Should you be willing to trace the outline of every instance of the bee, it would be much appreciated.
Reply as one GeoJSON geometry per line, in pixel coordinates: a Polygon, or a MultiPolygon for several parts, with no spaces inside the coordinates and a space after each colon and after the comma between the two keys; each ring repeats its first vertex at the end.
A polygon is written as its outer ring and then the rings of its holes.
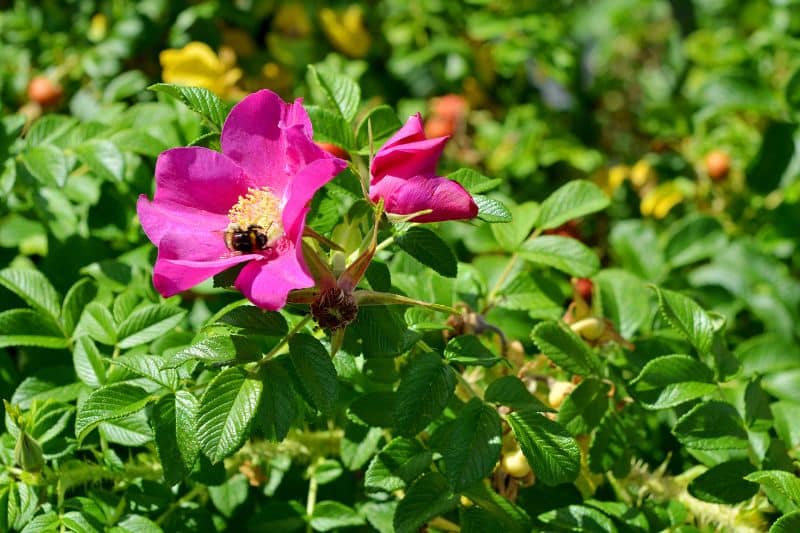
{"type": "Polygon", "coordinates": [[[269,237],[267,233],[269,229],[256,225],[249,225],[247,229],[235,228],[228,229],[225,233],[225,244],[233,252],[251,253],[251,252],[268,250],[270,248],[269,243],[269,237]]]}

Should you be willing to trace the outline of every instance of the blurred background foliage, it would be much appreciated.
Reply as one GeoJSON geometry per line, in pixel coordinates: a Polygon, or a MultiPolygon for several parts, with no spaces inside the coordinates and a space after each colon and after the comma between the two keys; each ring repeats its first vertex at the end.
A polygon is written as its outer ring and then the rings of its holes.
{"type": "MultiPolygon", "coordinates": [[[[630,287],[628,277],[689,293],[705,307],[724,316],[746,378],[762,376],[782,438],[795,460],[800,442],[794,416],[800,408],[800,373],[797,348],[800,320],[800,2],[792,0],[515,0],[388,0],[359,2],[56,0],[36,2],[0,2],[0,264],[37,267],[63,295],[82,275],[93,279],[107,300],[157,301],[148,278],[154,252],[134,218],[137,194],[151,191],[155,157],[168,147],[206,143],[209,125],[176,101],[145,89],[160,81],[205,87],[231,103],[260,87],[315,103],[315,86],[307,81],[307,64],[333,69],[357,80],[362,90],[361,114],[384,102],[398,109],[400,119],[422,111],[428,135],[451,135],[442,173],[467,165],[501,181],[492,193],[515,214],[514,229],[450,224],[440,230],[468,266],[459,283],[492,287],[501,276],[509,254],[532,229],[535,204],[570,179],[592,179],[612,197],[611,207],[602,214],[557,228],[553,233],[579,239],[594,249],[607,269],[595,281],[608,287],[630,287]]],[[[13,352],[0,348],[0,395],[9,398],[23,381],[34,387],[14,396],[25,403],[42,387],[68,387],[73,368],[38,347],[13,352]]],[[[542,276],[553,308],[498,306],[486,316],[533,352],[529,332],[536,319],[559,317],[571,288],[542,276]]],[[[642,443],[637,455],[655,465],[667,459],[675,473],[692,463],[660,421],[649,421],[652,441],[642,443]]],[[[630,363],[639,371],[653,354],[671,353],[662,338],[648,343],[648,296],[631,296],[628,333],[644,329],[630,363]]],[[[236,297],[206,285],[182,302],[191,330],[236,297]]],[[[420,282],[415,267],[398,262],[393,282],[410,295],[426,299],[440,280],[420,282]]],[[[156,506],[169,525],[169,505],[154,501],[167,489],[142,480],[129,490],[140,507],[156,506]]],[[[224,513],[234,513],[229,494],[246,493],[249,471],[243,470],[214,504],[224,513]]],[[[326,200],[316,204],[311,223],[324,228],[337,206],[326,200]]],[[[115,442],[135,447],[147,439],[147,424],[132,428],[115,442]]],[[[352,500],[354,488],[340,480],[323,490],[352,500]]],[[[160,350],[188,343],[186,332],[174,332],[161,343],[160,350]]],[[[279,489],[288,494],[306,489],[300,473],[279,489]]],[[[2,292],[0,311],[24,305],[9,292],[2,292]]],[[[538,487],[528,503],[530,513],[547,495],[538,487]]],[[[264,506],[251,520],[256,527],[274,510],[264,506]]],[[[531,289],[514,285],[506,293],[531,289]]]]}

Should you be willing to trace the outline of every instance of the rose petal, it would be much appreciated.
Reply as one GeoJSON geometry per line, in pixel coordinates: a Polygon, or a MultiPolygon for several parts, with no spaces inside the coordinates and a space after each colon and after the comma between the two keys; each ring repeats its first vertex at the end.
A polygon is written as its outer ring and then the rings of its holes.
{"type": "Polygon", "coordinates": [[[221,232],[214,237],[219,239],[222,234],[229,222],[227,216],[189,207],[169,201],[150,202],[145,195],[140,195],[137,204],[137,212],[142,228],[152,243],[158,246],[163,236],[171,230],[181,228],[194,231],[203,234],[215,231],[221,232]]]}
{"type": "Polygon", "coordinates": [[[282,220],[287,237],[295,243],[302,234],[306,215],[309,209],[308,205],[315,193],[344,169],[348,165],[345,161],[332,157],[325,157],[312,162],[299,171],[289,185],[287,198],[282,215],[282,220]]]}
{"type": "Polygon", "coordinates": [[[324,152],[311,142],[312,128],[308,116],[299,100],[292,104],[287,104],[276,94],[268,90],[261,90],[246,97],[234,107],[225,122],[221,136],[222,152],[238,163],[259,187],[268,186],[276,196],[283,197],[286,186],[297,171],[310,162],[321,157],[324,152]]]}
{"type": "Polygon", "coordinates": [[[378,183],[370,187],[370,197],[374,202],[383,197],[386,212],[397,214],[409,214],[429,209],[433,212],[413,218],[414,222],[432,222],[474,218],[478,212],[478,208],[471,196],[459,183],[442,177],[415,176],[409,179],[404,179],[393,176],[387,176],[378,183]]]}
{"type": "Polygon", "coordinates": [[[401,144],[419,141],[426,139],[422,120],[420,112],[410,116],[404,125],[384,143],[382,149],[388,149],[401,144]]]}
{"type": "Polygon", "coordinates": [[[294,244],[288,244],[274,259],[262,261],[253,261],[245,266],[236,279],[235,286],[252,302],[259,307],[268,310],[278,310],[285,305],[288,294],[291,290],[310,287],[314,285],[314,281],[298,258],[298,250],[294,244]]]}
{"type": "Polygon", "coordinates": [[[248,187],[252,186],[250,181],[242,169],[226,156],[210,149],[199,147],[187,147],[168,150],[159,155],[155,171],[156,183],[155,202],[171,202],[192,208],[225,215],[237,201],[240,195],[246,194],[248,187]]]}
{"type": "Polygon", "coordinates": [[[375,184],[385,176],[390,175],[401,178],[409,178],[419,175],[435,175],[436,166],[449,137],[445,136],[430,139],[426,139],[420,114],[418,113],[409,118],[402,128],[391,137],[377,153],[373,159],[371,170],[371,184],[375,184]]]}
{"type": "Polygon", "coordinates": [[[373,159],[371,184],[375,184],[388,175],[400,178],[411,178],[417,176],[433,176],[436,172],[436,167],[449,137],[439,137],[396,146],[386,150],[381,149],[373,159]]]}
{"type": "Polygon", "coordinates": [[[302,98],[298,98],[291,104],[284,104],[283,108],[282,121],[285,128],[289,128],[298,125],[302,126],[305,133],[308,138],[313,138],[313,127],[309,117],[302,104],[303,100],[302,98]]]}
{"type": "Polygon", "coordinates": [[[163,235],[160,241],[158,255],[154,268],[153,279],[154,286],[163,296],[168,297],[188,289],[236,264],[253,259],[263,259],[260,254],[247,254],[233,255],[224,244],[224,237],[220,232],[196,231],[183,227],[177,227],[163,235]]]}

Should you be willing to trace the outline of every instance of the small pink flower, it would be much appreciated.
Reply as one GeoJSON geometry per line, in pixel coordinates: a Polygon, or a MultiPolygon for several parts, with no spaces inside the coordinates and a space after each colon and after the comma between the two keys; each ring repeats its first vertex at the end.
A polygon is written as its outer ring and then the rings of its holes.
{"type": "Polygon", "coordinates": [[[222,153],[199,147],[174,148],[161,153],[155,166],[156,190],[152,203],[144,194],[139,197],[137,210],[144,232],[159,249],[153,276],[154,287],[165,297],[181,292],[234,265],[247,262],[236,279],[234,286],[259,307],[274,310],[284,307],[289,291],[314,285],[301,251],[301,244],[309,202],[316,191],[346,167],[346,162],[323,151],[312,142],[312,125],[299,100],[287,105],[272,91],[262,90],[246,97],[233,108],[224,125],[221,135],[222,153]]]}
{"type": "Polygon", "coordinates": [[[436,175],[436,166],[449,136],[426,139],[420,114],[410,117],[404,126],[390,138],[374,157],[371,168],[370,199],[375,202],[380,198],[384,199],[385,210],[389,213],[404,215],[426,210],[432,211],[414,218],[414,222],[432,222],[474,218],[478,212],[478,208],[471,196],[459,183],[436,175]]]}

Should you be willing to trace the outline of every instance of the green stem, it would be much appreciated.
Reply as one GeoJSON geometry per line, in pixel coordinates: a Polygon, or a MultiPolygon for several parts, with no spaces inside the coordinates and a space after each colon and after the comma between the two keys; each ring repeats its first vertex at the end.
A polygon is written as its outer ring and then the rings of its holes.
{"type": "Polygon", "coordinates": [[[306,533],[312,533],[311,518],[313,514],[316,503],[318,488],[318,483],[315,474],[315,469],[311,469],[306,505],[306,511],[308,522],[306,528],[306,533]]]}
{"type": "Polygon", "coordinates": [[[204,493],[206,489],[204,485],[196,485],[186,494],[176,501],[171,503],[170,505],[155,521],[158,526],[162,525],[167,518],[176,510],[184,504],[193,500],[198,496],[204,493]]]}
{"type": "MultiPolygon", "coordinates": [[[[481,313],[484,314],[490,310],[495,304],[495,300],[498,292],[504,286],[507,279],[513,270],[519,258],[518,253],[514,252],[510,258],[509,261],[487,297],[487,302],[481,313]]],[[[541,230],[537,228],[526,240],[526,242],[533,240],[541,234],[541,230]]]]}
{"type": "Polygon", "coordinates": [[[292,328],[282,340],[275,346],[261,359],[257,363],[257,365],[264,365],[276,355],[289,341],[294,336],[308,323],[311,318],[311,315],[306,315],[296,324],[292,328]]]}

